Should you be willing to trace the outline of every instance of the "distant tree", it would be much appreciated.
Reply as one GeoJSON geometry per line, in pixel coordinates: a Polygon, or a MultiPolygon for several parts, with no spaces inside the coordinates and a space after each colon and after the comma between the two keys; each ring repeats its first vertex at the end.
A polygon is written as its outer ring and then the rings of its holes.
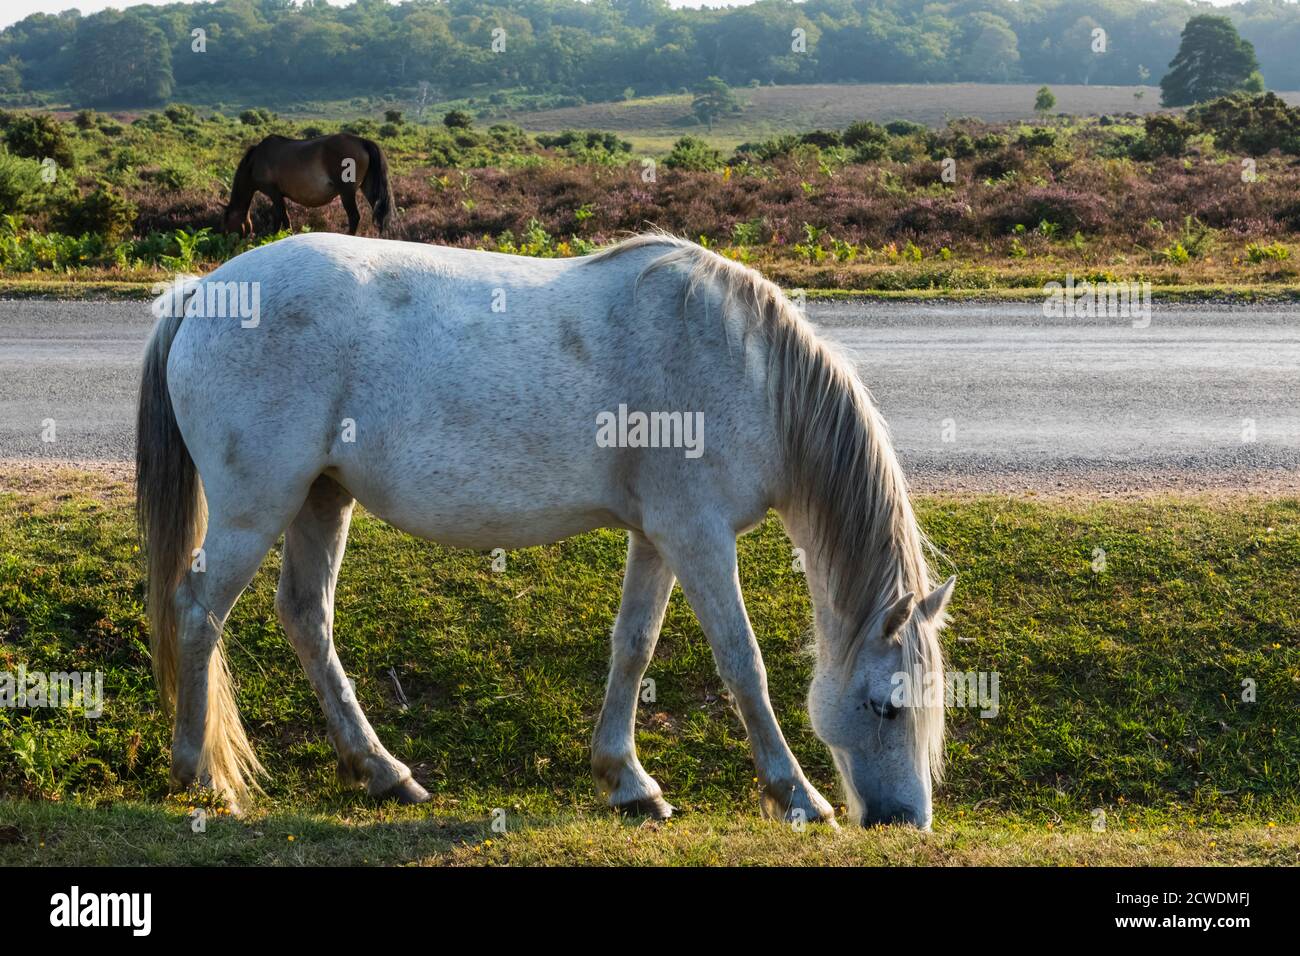
{"type": "Polygon", "coordinates": [[[717,76],[709,76],[696,91],[692,104],[692,112],[702,122],[706,123],[711,131],[714,121],[721,116],[741,112],[740,103],[726,82],[717,76]]]}
{"type": "Polygon", "coordinates": [[[468,112],[460,110],[452,110],[445,115],[443,119],[444,125],[449,129],[467,129],[472,127],[473,121],[472,117],[468,112]]]}
{"type": "Polygon", "coordinates": [[[1099,45],[1100,35],[1096,31],[1104,29],[1096,19],[1086,15],[1078,18],[1062,34],[1059,50],[1063,72],[1062,79],[1067,82],[1091,83],[1095,74],[1103,70],[1108,56],[1103,51],[1105,45],[1099,45]]]}
{"type": "Polygon", "coordinates": [[[1052,91],[1046,86],[1042,86],[1037,90],[1034,106],[1035,111],[1045,114],[1049,112],[1055,108],[1057,104],[1056,98],[1052,91]]]}
{"type": "Polygon", "coordinates": [[[1183,106],[1206,101],[1235,92],[1262,86],[1253,45],[1240,37],[1236,29],[1227,17],[1214,15],[1198,15],[1189,19],[1182,33],[1179,50],[1170,64],[1170,70],[1161,81],[1162,104],[1166,106],[1183,106]]]}
{"type": "MultiPolygon", "coordinates": [[[[426,122],[433,103],[470,96],[500,110],[517,105],[515,90],[525,87],[557,106],[605,99],[631,86],[640,95],[693,90],[709,76],[718,76],[737,90],[750,83],[924,83],[1029,79],[1036,85],[1069,82],[1129,84],[1139,81],[1136,61],[1169,63],[1188,15],[1205,8],[1180,0],[1038,0],[1030,4],[993,0],[921,3],[916,0],[763,0],[748,6],[694,9],[677,6],[677,0],[417,0],[365,0],[337,5],[314,0],[215,0],[184,7],[168,0],[134,1],[128,12],[84,17],[76,10],[27,16],[0,31],[0,65],[20,61],[21,90],[61,102],[69,89],[87,102],[115,97],[126,107],[170,99],[147,87],[171,74],[181,99],[209,103],[227,98],[233,77],[242,89],[275,89],[288,98],[318,99],[390,97],[396,89],[412,91],[406,111],[426,122]],[[107,36],[106,27],[123,18],[161,30],[171,57],[138,54],[139,36],[107,36]],[[190,30],[198,26],[207,30],[208,52],[192,55],[190,30]],[[1102,55],[1096,31],[1104,26],[1116,40],[1102,55]],[[95,40],[101,55],[86,57],[95,40]],[[509,44],[494,52],[495,39],[509,44]]],[[[1236,4],[1231,22],[1252,42],[1272,86],[1300,90],[1300,3],[1262,0],[1236,4]]],[[[0,91],[14,92],[15,72],[0,68],[0,91]]]]}
{"type": "Polygon", "coordinates": [[[1006,20],[996,15],[985,13],[972,14],[969,32],[968,51],[960,62],[962,72],[973,79],[1000,82],[1007,82],[1019,73],[1020,54],[1017,35],[1006,20]]]}
{"type": "Polygon", "coordinates": [[[80,21],[76,31],[73,54],[76,65],[70,84],[76,102],[88,105],[144,105],[165,101],[171,94],[173,86],[170,49],[163,31],[133,14],[123,14],[109,11],[80,21]]]}
{"type": "Polygon", "coordinates": [[[8,62],[0,66],[0,93],[15,93],[22,90],[22,78],[21,61],[16,57],[11,57],[8,62]]]}

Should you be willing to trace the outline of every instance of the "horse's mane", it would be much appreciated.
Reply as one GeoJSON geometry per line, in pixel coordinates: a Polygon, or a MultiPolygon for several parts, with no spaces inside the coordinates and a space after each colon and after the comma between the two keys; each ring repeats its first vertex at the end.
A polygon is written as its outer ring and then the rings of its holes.
{"type": "MultiPolygon", "coordinates": [[[[825,344],[779,288],[755,271],[678,237],[656,231],[632,237],[595,255],[595,261],[658,245],[666,251],[643,270],[642,274],[678,263],[686,268],[685,297],[709,282],[722,296],[725,310],[737,306],[767,342],[768,389],[794,491],[812,521],[817,546],[828,570],[828,599],[847,624],[839,646],[818,649],[830,655],[833,666],[849,666],[872,618],[901,594],[912,590],[919,601],[934,588],[924,553],[930,547],[914,516],[906,483],[883,418],[851,364],[825,344]]],[[[943,658],[936,627],[911,623],[903,633],[904,665],[915,688],[925,688],[925,675],[943,672],[943,658]]],[[[942,772],[943,694],[923,693],[924,706],[908,707],[916,746],[929,750],[931,771],[938,777],[942,772]]]]}

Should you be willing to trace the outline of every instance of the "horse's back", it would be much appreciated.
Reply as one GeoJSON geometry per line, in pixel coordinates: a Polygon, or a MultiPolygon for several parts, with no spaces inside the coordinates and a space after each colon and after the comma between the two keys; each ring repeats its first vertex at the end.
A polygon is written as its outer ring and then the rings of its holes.
{"type": "Polygon", "coordinates": [[[548,260],[317,233],[254,249],[218,269],[205,283],[257,284],[260,314],[254,327],[223,320],[183,329],[172,349],[173,394],[179,410],[222,408],[193,426],[198,444],[220,448],[259,441],[313,469],[336,474],[359,499],[400,526],[453,543],[512,542],[511,534],[548,541],[596,524],[632,524],[647,483],[661,486],[710,468],[683,448],[601,447],[597,422],[620,411],[677,413],[681,422],[709,422],[711,451],[732,442],[752,442],[770,423],[754,421],[762,388],[726,350],[724,330],[694,336],[684,326],[672,275],[638,277],[661,250],[600,263],[584,259],[548,260]]]}

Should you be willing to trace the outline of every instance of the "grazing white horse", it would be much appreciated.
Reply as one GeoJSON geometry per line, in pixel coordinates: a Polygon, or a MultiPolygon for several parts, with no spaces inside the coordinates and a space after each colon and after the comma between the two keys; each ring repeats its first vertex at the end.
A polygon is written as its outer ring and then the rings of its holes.
{"type": "Polygon", "coordinates": [[[682,583],[749,734],[767,816],[834,823],[834,810],[805,777],[778,724],[738,582],[736,538],[775,508],[803,555],[815,616],[818,657],[808,703],[813,727],[834,754],[853,822],[931,823],[931,781],[940,774],[943,694],[899,699],[897,686],[942,686],[941,628],[954,579],[934,589],[926,568],[925,547],[884,422],[849,364],[831,352],[776,286],[751,270],[688,242],[657,234],[639,236],[591,257],[545,260],[330,234],[293,237],[240,255],[203,280],[190,280],[154,303],[161,316],[146,351],[138,418],[137,503],[147,550],[153,661],[161,698],[174,717],[172,784],[184,787],[200,779],[237,801],[261,771],[237,713],[219,637],[232,606],[282,533],[285,541],[275,609],[323,706],[341,775],[380,797],[419,803],[429,795],[379,741],[350,688],[331,634],[335,588],[355,501],[399,529],[452,546],[479,549],[536,546],[602,526],[627,529],[629,549],[606,694],[593,739],[594,778],[610,806],[666,818],[673,810],[637,758],[634,737],[637,698],[675,580],[682,583]]]}

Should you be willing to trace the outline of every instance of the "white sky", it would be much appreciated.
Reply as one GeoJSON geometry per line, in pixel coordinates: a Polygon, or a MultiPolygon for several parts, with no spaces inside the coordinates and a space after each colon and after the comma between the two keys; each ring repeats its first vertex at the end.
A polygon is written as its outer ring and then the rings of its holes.
{"type": "MultiPolygon", "coordinates": [[[[10,25],[33,13],[41,12],[54,13],[74,8],[86,15],[108,8],[122,9],[138,4],[134,0],[61,0],[0,0],[0,28],[10,25]]],[[[696,7],[704,5],[715,6],[751,2],[753,0],[669,0],[676,7],[685,6],[696,7]]],[[[1241,0],[1208,0],[1214,5],[1223,6],[1241,0]]],[[[334,6],[348,5],[351,0],[327,0],[334,6]]],[[[183,0],[183,2],[194,2],[194,0],[183,0]]]]}

